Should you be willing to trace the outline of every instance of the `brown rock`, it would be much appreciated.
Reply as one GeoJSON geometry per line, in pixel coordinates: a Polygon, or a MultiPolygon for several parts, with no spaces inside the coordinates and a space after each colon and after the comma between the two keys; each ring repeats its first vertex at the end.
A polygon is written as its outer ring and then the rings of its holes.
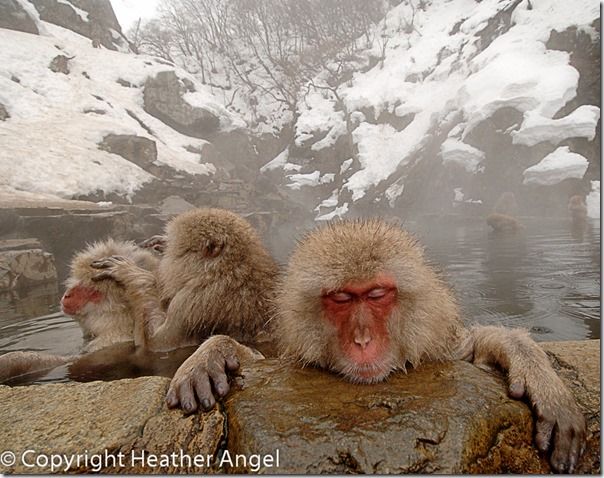
{"type": "MultiPolygon", "coordinates": [[[[18,461],[14,466],[0,465],[0,473],[50,472],[48,465],[29,469],[19,460],[25,450],[85,457],[100,454],[103,465],[98,467],[91,461],[70,468],[71,472],[144,473],[201,472],[350,473],[550,473],[547,461],[533,446],[533,417],[525,402],[508,399],[504,378],[497,372],[486,372],[466,362],[427,365],[408,373],[393,374],[385,383],[355,386],[330,373],[315,369],[303,369],[267,359],[242,370],[229,397],[213,411],[184,417],[180,411],[168,411],[163,403],[169,379],[152,377],[111,382],[73,383],[9,388],[0,386],[0,449],[15,452],[18,461]]],[[[578,473],[600,473],[599,353],[600,340],[542,344],[588,418],[590,434],[587,450],[579,465],[578,473]]]]}
{"type": "MultiPolygon", "coordinates": [[[[358,385],[347,383],[337,376],[320,370],[291,368],[273,361],[267,361],[243,372],[242,390],[230,396],[225,403],[228,420],[228,449],[233,454],[275,455],[279,451],[279,468],[264,468],[263,472],[290,473],[452,473],[539,472],[540,466],[538,454],[530,444],[533,427],[531,413],[523,403],[508,398],[502,378],[495,374],[486,373],[470,364],[462,362],[440,365],[428,365],[406,375],[402,373],[391,376],[387,382],[374,385],[358,385]]],[[[248,471],[249,467],[236,467],[234,471],[248,471]]]]}
{"type": "MultiPolygon", "coordinates": [[[[198,472],[209,471],[204,467],[160,466],[161,453],[182,452],[186,455],[213,455],[219,445],[223,431],[223,418],[219,411],[184,418],[180,411],[167,411],[163,402],[169,379],[155,377],[111,382],[72,383],[10,388],[0,386],[0,399],[3,404],[0,414],[0,450],[10,450],[18,458],[15,465],[0,464],[0,473],[50,473],[51,465],[30,467],[25,466],[40,455],[58,454],[75,457],[80,456],[80,463],[69,466],[69,471],[78,473],[94,471],[111,472],[165,473],[169,471],[198,472]],[[140,457],[158,456],[157,465],[140,457]],[[35,450],[24,456],[26,450],[35,450]]],[[[65,470],[59,467],[55,472],[65,470]]]]}

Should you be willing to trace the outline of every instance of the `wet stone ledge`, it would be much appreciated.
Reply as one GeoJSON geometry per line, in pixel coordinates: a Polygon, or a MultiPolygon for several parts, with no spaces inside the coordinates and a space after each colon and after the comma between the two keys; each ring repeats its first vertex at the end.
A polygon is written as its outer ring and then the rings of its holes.
{"type": "MultiPolygon", "coordinates": [[[[79,456],[80,464],[70,466],[69,472],[168,473],[258,472],[269,473],[549,473],[548,461],[532,447],[533,419],[525,403],[508,399],[503,378],[463,362],[427,366],[407,374],[394,374],[387,382],[374,385],[353,385],[320,370],[292,368],[275,360],[266,360],[242,371],[232,395],[210,413],[183,416],[181,412],[167,410],[163,402],[169,379],[154,377],[105,382],[55,384],[23,387],[0,387],[0,451],[15,453],[15,464],[6,463],[6,454],[0,455],[0,473],[42,473],[62,471],[67,464],[66,458],[55,459],[61,464],[54,471],[48,466],[29,466],[39,455],[79,456]]],[[[542,344],[566,384],[572,389],[589,422],[589,442],[577,473],[600,473],[600,409],[599,340],[542,344]]]]}

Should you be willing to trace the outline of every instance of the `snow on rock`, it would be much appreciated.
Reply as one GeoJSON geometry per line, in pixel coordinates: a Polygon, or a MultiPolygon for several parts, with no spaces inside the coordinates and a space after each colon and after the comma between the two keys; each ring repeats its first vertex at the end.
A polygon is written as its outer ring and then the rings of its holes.
{"type": "Polygon", "coordinates": [[[469,173],[476,173],[479,169],[480,162],[484,159],[485,155],[484,152],[460,141],[453,138],[448,138],[441,144],[441,156],[444,164],[453,163],[460,165],[469,173]]]}
{"type": "Polygon", "coordinates": [[[511,133],[514,144],[522,144],[528,146],[532,146],[541,142],[547,141],[553,144],[558,144],[562,141],[568,138],[586,138],[590,141],[594,139],[596,133],[596,129],[600,116],[600,107],[589,105],[582,105],[565,117],[557,119],[551,119],[543,116],[535,112],[529,112],[525,113],[525,117],[520,129],[511,133]]]}
{"type": "Polygon", "coordinates": [[[331,212],[323,215],[321,215],[315,218],[316,221],[328,221],[333,219],[337,217],[341,217],[345,216],[348,211],[348,202],[345,202],[343,205],[336,208],[331,212]]]}
{"type": "Polygon", "coordinates": [[[203,147],[206,141],[180,134],[143,110],[143,87],[147,79],[162,71],[174,70],[178,76],[194,82],[197,92],[187,100],[218,112],[223,123],[230,127],[240,124],[240,120],[226,112],[206,86],[199,84],[185,72],[158,62],[153,58],[92,47],[90,40],[68,30],[46,22],[42,22],[46,35],[38,36],[0,28],[0,101],[10,113],[10,119],[0,122],[0,185],[7,185],[21,190],[55,195],[65,198],[102,191],[130,197],[144,184],[152,180],[153,176],[122,157],[98,149],[98,145],[107,134],[130,134],[145,137],[156,142],[158,154],[157,163],[191,174],[211,175],[216,169],[212,164],[203,162],[203,147]],[[70,75],[53,73],[47,66],[58,53],[69,57],[70,75]],[[198,153],[192,152],[195,148],[202,149],[202,161],[198,153]]]}
{"type": "Polygon", "coordinates": [[[260,168],[260,172],[264,172],[281,168],[285,171],[299,171],[302,167],[302,166],[291,163],[288,162],[289,156],[289,147],[288,147],[280,153],[274,159],[270,161],[260,168]]]}
{"type": "Polygon", "coordinates": [[[316,151],[334,145],[337,138],[346,132],[346,125],[344,113],[341,111],[335,111],[335,100],[328,91],[314,88],[310,88],[308,92],[298,106],[299,116],[295,126],[295,142],[296,146],[300,147],[307,141],[323,133],[325,137],[312,145],[311,150],[316,151]]]}
{"type": "Polygon", "coordinates": [[[600,208],[600,181],[591,181],[591,192],[587,195],[586,199],[586,203],[588,212],[588,217],[593,218],[600,218],[601,213],[600,208]]]}
{"type": "Polygon", "coordinates": [[[315,211],[320,212],[321,207],[322,208],[332,208],[337,206],[338,202],[338,195],[339,197],[338,189],[334,189],[330,197],[322,201],[315,209],[315,211]]]}
{"type": "Polygon", "coordinates": [[[560,147],[545,157],[537,164],[526,169],[523,173],[524,179],[523,184],[528,185],[545,185],[547,186],[557,184],[566,179],[573,178],[582,179],[588,167],[588,160],[580,154],[570,152],[568,146],[560,147]]]}
{"type": "Polygon", "coordinates": [[[58,3],[61,3],[66,5],[73,9],[83,22],[87,22],[89,21],[89,17],[88,12],[85,11],[77,7],[69,1],[67,0],[57,0],[58,3]]]}
{"type": "MultiPolygon", "coordinates": [[[[360,168],[349,177],[343,176],[347,168],[343,164],[338,179],[343,188],[352,191],[353,202],[363,198],[371,188],[388,179],[404,182],[408,164],[423,157],[417,153],[433,138],[434,132],[456,122],[460,125],[456,136],[462,140],[480,123],[502,108],[511,107],[525,114],[525,121],[516,135],[517,143],[537,141],[541,138],[592,137],[596,112],[595,107],[580,107],[566,118],[553,120],[553,116],[576,95],[579,73],[571,64],[569,52],[546,49],[552,29],[561,32],[573,26],[588,31],[592,22],[599,17],[599,4],[591,0],[577,0],[572,7],[565,0],[534,0],[517,3],[513,0],[451,0],[446,2],[426,2],[425,9],[404,2],[392,9],[382,23],[376,26],[376,37],[367,55],[379,59],[371,68],[356,72],[336,90],[343,104],[339,104],[332,92],[323,90],[309,91],[296,126],[296,146],[312,145],[312,149],[334,144],[336,135],[345,133],[346,112],[354,143],[357,147],[360,168]],[[481,37],[487,24],[506,9],[511,11],[511,25],[500,24],[502,31],[484,49],[481,37]],[[411,121],[399,131],[388,124],[378,124],[364,116],[369,110],[376,119],[382,111],[411,121]],[[412,18],[413,28],[404,28],[412,18]],[[326,140],[312,144],[317,138],[326,140]],[[548,132],[539,132],[544,126],[548,132]],[[393,178],[395,172],[402,177],[393,178]]],[[[444,159],[456,158],[469,170],[476,171],[481,158],[480,150],[454,149],[451,141],[443,146],[444,159]]]]}
{"type": "Polygon", "coordinates": [[[311,173],[303,174],[292,174],[287,176],[291,183],[287,184],[288,187],[294,190],[298,190],[304,186],[314,187],[319,185],[328,183],[333,182],[335,175],[333,174],[326,174],[322,176],[321,175],[320,171],[316,170],[311,173]]]}

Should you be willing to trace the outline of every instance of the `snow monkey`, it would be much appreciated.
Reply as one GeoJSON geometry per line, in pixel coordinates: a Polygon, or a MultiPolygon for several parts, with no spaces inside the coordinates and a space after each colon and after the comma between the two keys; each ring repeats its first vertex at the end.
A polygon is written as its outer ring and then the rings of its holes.
{"type": "Polygon", "coordinates": [[[143,244],[163,252],[157,274],[139,267],[128,257],[109,257],[91,264],[99,270],[94,279],[100,283],[107,279],[122,285],[129,297],[137,320],[144,324],[144,338],[139,345],[154,351],[169,350],[187,345],[197,345],[212,334],[225,334],[244,342],[254,341],[270,317],[273,304],[278,267],[266,250],[252,226],[237,214],[222,209],[202,208],[188,211],[177,216],[168,223],[165,237],[156,236],[143,244]]]}
{"type": "Polygon", "coordinates": [[[515,232],[525,228],[514,216],[517,214],[518,207],[515,196],[512,192],[504,192],[498,199],[491,213],[487,216],[486,221],[489,226],[496,232],[515,232]]]}
{"type": "MultiPolygon", "coordinates": [[[[384,380],[392,372],[434,361],[466,360],[479,365],[496,365],[506,370],[510,397],[518,399],[526,395],[537,411],[536,442],[541,451],[553,447],[551,462],[556,471],[573,471],[586,438],[585,420],[572,396],[552,367],[544,351],[523,331],[494,326],[463,327],[458,308],[450,290],[426,263],[422,249],[415,240],[399,227],[378,219],[333,222],[312,232],[300,242],[292,256],[277,293],[277,312],[271,326],[284,358],[292,358],[303,365],[313,365],[336,373],[353,382],[372,383],[384,380]]],[[[206,341],[177,371],[170,385],[166,399],[169,407],[182,407],[187,413],[196,410],[198,401],[206,410],[215,403],[214,395],[223,397],[229,390],[227,372],[236,369],[240,361],[254,359],[254,351],[225,336],[215,336],[206,341]]]]}
{"type": "MultiPolygon", "coordinates": [[[[143,327],[135,327],[134,312],[130,306],[125,289],[112,281],[94,281],[98,271],[90,266],[91,262],[109,256],[118,255],[128,258],[134,264],[150,273],[157,270],[159,260],[151,251],[139,248],[134,243],[109,239],[91,245],[74,255],[70,265],[70,275],[66,282],[66,290],[61,300],[61,306],[63,313],[74,318],[79,324],[83,332],[85,342],[81,353],[90,353],[117,343],[133,341],[137,335],[142,339],[143,327]]],[[[28,373],[45,371],[73,360],[79,356],[64,356],[33,352],[11,352],[0,356],[0,381],[28,373]]]]}
{"type": "Polygon", "coordinates": [[[568,206],[568,210],[571,216],[574,223],[581,223],[587,220],[587,207],[582,196],[578,195],[573,195],[569,200],[568,206]]]}

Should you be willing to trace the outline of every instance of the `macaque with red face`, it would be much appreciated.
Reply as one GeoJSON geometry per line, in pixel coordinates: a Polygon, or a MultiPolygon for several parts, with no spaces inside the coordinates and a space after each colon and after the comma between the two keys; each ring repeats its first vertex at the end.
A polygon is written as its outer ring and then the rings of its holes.
{"type": "MultiPolygon", "coordinates": [[[[531,339],[526,331],[493,326],[464,327],[455,301],[449,289],[426,263],[422,249],[413,238],[397,226],[377,219],[335,222],[313,231],[296,247],[278,292],[276,317],[272,322],[273,332],[284,358],[293,359],[303,365],[313,365],[336,373],[353,382],[372,383],[384,380],[392,373],[418,367],[427,362],[462,359],[481,365],[497,366],[507,371],[509,394],[515,398],[528,397],[537,414],[536,443],[541,450],[552,448],[551,463],[556,471],[573,471],[585,442],[586,430],[585,420],[571,394],[553,369],[544,351],[531,339]]],[[[254,351],[223,335],[210,338],[182,365],[173,378],[166,399],[170,407],[181,406],[187,413],[196,410],[199,403],[206,410],[229,391],[227,373],[236,369],[240,363],[258,358],[254,351]]]]}
{"type": "MultiPolygon", "coordinates": [[[[130,305],[124,288],[111,281],[97,281],[93,279],[99,272],[89,264],[94,261],[110,255],[119,255],[127,258],[140,267],[153,273],[157,268],[159,260],[151,251],[139,248],[134,243],[109,239],[91,245],[76,254],[70,265],[70,275],[66,282],[66,290],[61,300],[61,308],[63,313],[74,318],[82,329],[85,341],[81,351],[83,355],[118,343],[136,341],[136,335],[141,342],[143,335],[142,327],[135,328],[134,312],[130,305]]],[[[6,353],[0,357],[0,382],[27,373],[42,372],[72,361],[81,355],[65,356],[34,352],[19,352],[6,353]]]]}
{"type": "Polygon", "coordinates": [[[108,257],[91,263],[97,269],[93,279],[97,283],[119,284],[127,294],[136,319],[144,328],[144,338],[136,344],[153,351],[165,351],[188,345],[197,345],[213,334],[225,334],[247,343],[255,340],[272,314],[278,267],[266,250],[254,229],[245,219],[227,210],[212,208],[198,208],[178,215],[167,224],[165,236],[155,236],[142,244],[163,253],[157,273],[139,267],[128,257],[108,257]]]}

